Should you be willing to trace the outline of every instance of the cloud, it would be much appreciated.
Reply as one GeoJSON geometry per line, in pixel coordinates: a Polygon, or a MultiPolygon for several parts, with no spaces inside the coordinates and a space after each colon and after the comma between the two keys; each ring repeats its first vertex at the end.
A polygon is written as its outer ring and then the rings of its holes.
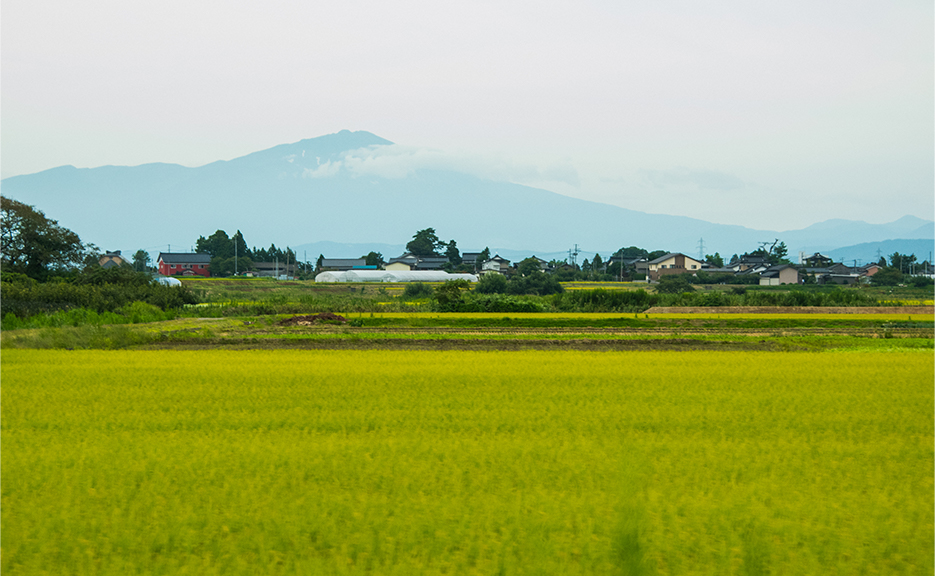
{"type": "Polygon", "coordinates": [[[654,186],[658,188],[667,188],[692,186],[704,190],[732,191],[748,187],[744,181],[732,175],[712,170],[695,170],[682,167],[678,167],[667,170],[644,170],[639,173],[654,186]]]}
{"type": "Polygon", "coordinates": [[[336,176],[341,170],[354,177],[375,176],[387,179],[403,179],[423,170],[440,170],[453,171],[491,180],[525,183],[536,182],[542,183],[557,182],[577,186],[580,182],[577,170],[570,163],[555,163],[543,166],[519,162],[500,156],[485,156],[466,154],[454,154],[438,150],[397,145],[375,146],[344,152],[335,160],[330,160],[312,169],[306,168],[302,177],[317,178],[336,176]]]}
{"type": "Polygon", "coordinates": [[[302,174],[303,178],[322,178],[334,176],[341,170],[341,161],[332,162],[328,161],[323,164],[319,164],[315,169],[305,168],[302,174]]]}

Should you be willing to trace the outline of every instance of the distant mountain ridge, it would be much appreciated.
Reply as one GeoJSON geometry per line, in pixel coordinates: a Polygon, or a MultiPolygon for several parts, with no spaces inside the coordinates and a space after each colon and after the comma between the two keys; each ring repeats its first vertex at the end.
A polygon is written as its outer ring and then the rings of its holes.
{"type": "MultiPolygon", "coordinates": [[[[298,246],[326,241],[354,245],[404,245],[418,229],[433,227],[442,239],[456,239],[461,249],[497,248],[515,253],[562,254],[577,244],[584,258],[630,245],[696,254],[699,240],[703,237],[707,253],[721,252],[722,257],[755,249],[760,242],[781,238],[788,246],[790,255],[894,238],[927,239],[935,237],[935,222],[909,216],[881,225],[831,219],[800,230],[781,232],[712,223],[693,218],[646,213],[573,198],[518,184],[488,180],[443,167],[414,165],[389,141],[366,131],[346,131],[283,145],[194,168],[162,163],[91,168],[62,167],[1,180],[0,190],[5,195],[33,205],[103,249],[134,250],[172,244],[174,249],[191,247],[197,238],[221,228],[231,233],[240,228],[250,246],[298,246]]],[[[356,254],[325,254],[329,256],[360,256],[356,254]]]]}

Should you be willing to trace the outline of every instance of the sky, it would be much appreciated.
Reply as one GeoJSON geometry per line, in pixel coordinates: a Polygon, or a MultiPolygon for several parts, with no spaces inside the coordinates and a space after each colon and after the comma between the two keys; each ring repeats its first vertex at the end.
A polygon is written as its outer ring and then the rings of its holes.
{"type": "Polygon", "coordinates": [[[166,162],[195,166],[345,129],[370,131],[399,145],[402,154],[451,165],[482,176],[532,185],[567,195],[648,212],[681,215],[763,229],[790,230],[835,217],[883,224],[908,214],[932,220],[935,214],[935,13],[931,0],[862,1],[552,2],[282,2],[166,0],[160,2],[4,0],[0,9],[0,174],[5,177],[66,165],[88,167],[166,162]]]}

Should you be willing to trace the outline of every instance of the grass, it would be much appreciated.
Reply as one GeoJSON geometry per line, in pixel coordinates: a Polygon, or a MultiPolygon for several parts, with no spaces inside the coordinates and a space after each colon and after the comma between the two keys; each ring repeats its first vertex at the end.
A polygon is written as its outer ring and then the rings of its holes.
{"type": "Polygon", "coordinates": [[[4,350],[2,423],[3,513],[0,522],[3,573],[105,574],[759,574],[931,574],[933,567],[933,366],[930,354],[694,353],[467,352],[261,351],[54,351],[4,350]]]}

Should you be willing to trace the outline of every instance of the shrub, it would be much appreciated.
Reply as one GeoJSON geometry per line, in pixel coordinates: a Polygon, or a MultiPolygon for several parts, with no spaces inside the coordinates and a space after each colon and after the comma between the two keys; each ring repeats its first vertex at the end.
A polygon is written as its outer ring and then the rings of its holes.
{"type": "Polygon", "coordinates": [[[433,291],[430,285],[419,282],[417,283],[407,283],[403,291],[403,298],[408,299],[427,298],[433,296],[433,291]]]}
{"type": "Polygon", "coordinates": [[[475,288],[475,291],[482,294],[502,294],[506,292],[507,284],[508,283],[506,277],[497,273],[488,273],[481,276],[475,288]]]}

